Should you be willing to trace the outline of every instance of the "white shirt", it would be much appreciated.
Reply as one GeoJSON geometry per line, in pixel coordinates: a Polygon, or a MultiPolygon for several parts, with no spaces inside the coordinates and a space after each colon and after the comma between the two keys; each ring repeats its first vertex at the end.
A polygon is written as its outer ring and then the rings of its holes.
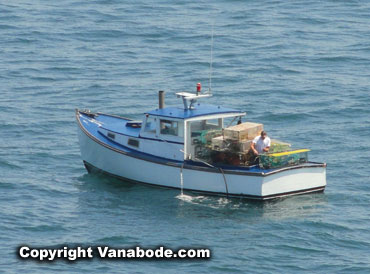
{"type": "Polygon", "coordinates": [[[271,142],[270,138],[266,136],[264,140],[260,137],[262,136],[258,136],[254,138],[253,143],[255,144],[255,148],[259,154],[264,152],[263,149],[267,147],[270,147],[271,143],[271,142]]]}

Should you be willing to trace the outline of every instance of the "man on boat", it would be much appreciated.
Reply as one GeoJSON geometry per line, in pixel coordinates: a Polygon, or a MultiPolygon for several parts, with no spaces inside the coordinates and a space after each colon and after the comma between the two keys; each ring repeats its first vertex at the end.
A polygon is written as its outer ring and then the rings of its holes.
{"type": "Polygon", "coordinates": [[[271,144],[271,140],[270,139],[265,131],[262,131],[260,136],[255,137],[253,141],[252,140],[251,148],[254,154],[255,155],[257,156],[262,153],[267,152],[268,152],[271,144]]]}
{"type": "Polygon", "coordinates": [[[265,131],[262,131],[260,136],[255,137],[253,141],[252,142],[250,150],[249,150],[247,158],[250,164],[259,164],[259,160],[258,155],[265,152],[268,152],[271,144],[271,140],[270,139],[265,131]]]}

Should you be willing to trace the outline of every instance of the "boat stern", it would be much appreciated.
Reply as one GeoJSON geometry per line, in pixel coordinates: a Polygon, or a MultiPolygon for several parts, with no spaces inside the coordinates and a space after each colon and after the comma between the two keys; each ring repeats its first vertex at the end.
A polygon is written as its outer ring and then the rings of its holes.
{"type": "Polygon", "coordinates": [[[315,192],[323,192],[325,188],[326,184],[326,164],[315,164],[311,166],[304,166],[293,169],[289,169],[269,175],[264,177],[263,182],[261,188],[261,196],[263,200],[280,197],[315,192]]]}

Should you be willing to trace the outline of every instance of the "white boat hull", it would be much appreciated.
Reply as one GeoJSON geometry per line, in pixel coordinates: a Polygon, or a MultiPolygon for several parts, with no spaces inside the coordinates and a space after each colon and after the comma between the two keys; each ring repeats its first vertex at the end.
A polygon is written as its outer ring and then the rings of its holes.
{"type": "Polygon", "coordinates": [[[237,171],[224,171],[218,168],[202,167],[190,167],[186,165],[183,166],[179,163],[168,162],[167,164],[159,163],[134,157],[103,144],[90,135],[79,126],[78,129],[78,134],[82,158],[88,170],[94,168],[98,169],[106,173],[126,179],[138,182],[165,187],[176,188],[181,188],[181,172],[183,179],[183,189],[199,192],[206,192],[210,194],[259,199],[268,199],[303,193],[316,192],[323,191],[326,185],[326,169],[325,165],[298,167],[282,169],[276,172],[255,174],[243,174],[237,171]]]}

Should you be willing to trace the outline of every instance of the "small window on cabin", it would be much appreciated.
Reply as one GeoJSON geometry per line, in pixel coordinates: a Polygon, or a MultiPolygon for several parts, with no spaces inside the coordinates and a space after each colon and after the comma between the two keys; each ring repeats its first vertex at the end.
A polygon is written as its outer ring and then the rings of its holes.
{"type": "Polygon", "coordinates": [[[115,139],[115,134],[108,132],[107,135],[110,139],[115,139]]]}
{"type": "Polygon", "coordinates": [[[176,121],[164,120],[160,120],[160,133],[165,135],[169,135],[178,136],[178,122],[176,121]]]}
{"type": "Polygon", "coordinates": [[[221,119],[209,119],[205,121],[205,125],[204,128],[207,129],[221,129],[222,127],[222,123],[221,119]]]}
{"type": "Polygon", "coordinates": [[[129,138],[128,141],[128,145],[136,147],[139,147],[139,141],[138,140],[129,138]]]}
{"type": "Polygon", "coordinates": [[[155,133],[156,131],[156,118],[152,117],[148,117],[146,121],[145,130],[145,132],[155,133]]]}

